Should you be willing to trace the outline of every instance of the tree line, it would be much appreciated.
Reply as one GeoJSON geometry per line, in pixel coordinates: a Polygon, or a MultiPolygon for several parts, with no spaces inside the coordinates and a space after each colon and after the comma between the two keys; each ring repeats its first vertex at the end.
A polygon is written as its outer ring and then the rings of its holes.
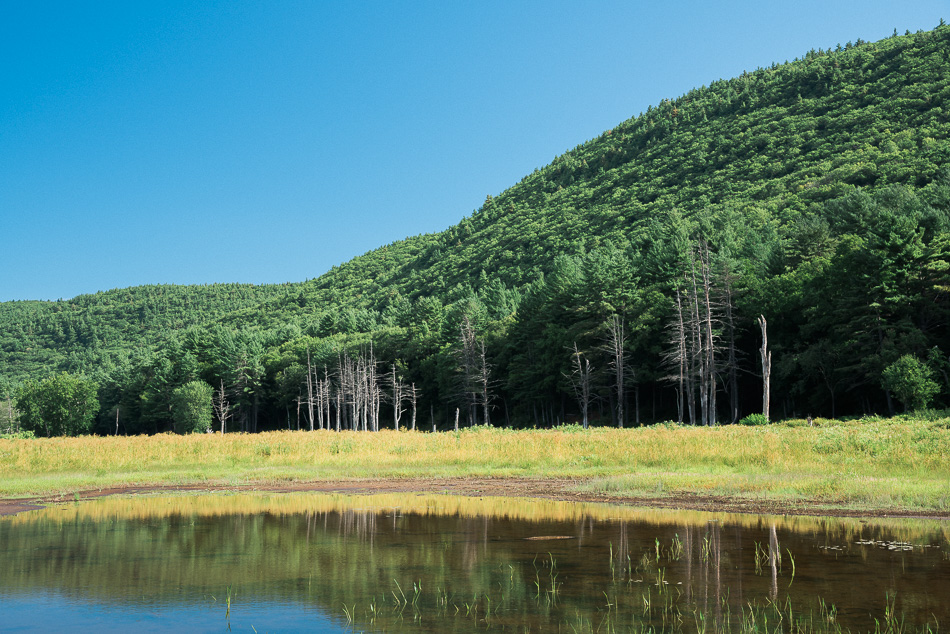
{"type": "Polygon", "coordinates": [[[453,429],[460,425],[549,426],[571,422],[626,426],[666,420],[702,425],[734,423],[753,414],[777,417],[862,415],[944,403],[948,393],[947,325],[950,295],[950,184],[942,182],[919,192],[897,185],[872,194],[859,191],[828,202],[780,238],[755,230],[741,213],[689,220],[673,210],[647,227],[637,240],[556,257],[552,272],[515,291],[487,278],[483,286],[447,303],[429,296],[410,301],[395,293],[369,332],[306,333],[298,328],[237,330],[221,323],[170,334],[157,350],[138,351],[117,364],[90,372],[84,380],[70,373],[24,383],[12,397],[22,426],[43,434],[89,431],[100,433],[157,433],[165,431],[254,431],[280,428],[376,431],[381,428],[453,429]],[[61,384],[67,379],[90,386],[96,405],[84,428],[49,422],[35,399],[73,398],[61,384]],[[773,397],[764,396],[764,382],[770,381],[773,397]]]}
{"type": "Polygon", "coordinates": [[[277,286],[138,287],[54,302],[5,302],[0,309],[0,425],[16,428],[29,404],[17,405],[28,390],[64,372],[94,384],[97,404],[86,428],[101,433],[155,433],[206,426],[184,422],[189,403],[211,401],[211,427],[235,431],[284,428],[359,428],[410,426],[451,430],[457,424],[552,425],[563,423],[633,425],[662,420],[714,425],[768,412],[767,417],[860,415],[947,403],[947,215],[950,208],[950,119],[944,99],[950,92],[950,26],[930,31],[809,53],[800,59],[722,80],[660,104],[564,154],[482,205],[454,228],[385,245],[310,281],[277,286]]]}

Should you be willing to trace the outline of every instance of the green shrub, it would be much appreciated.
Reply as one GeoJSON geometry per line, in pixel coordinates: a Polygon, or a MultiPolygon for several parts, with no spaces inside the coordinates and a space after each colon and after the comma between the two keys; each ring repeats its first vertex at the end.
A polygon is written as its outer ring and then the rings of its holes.
{"type": "Polygon", "coordinates": [[[202,381],[196,380],[179,387],[172,394],[171,407],[175,431],[180,434],[191,433],[205,433],[211,429],[212,421],[212,399],[213,387],[202,381]]]}
{"type": "Polygon", "coordinates": [[[763,413],[753,413],[739,420],[738,423],[742,425],[752,426],[765,425],[770,424],[768,419],[763,413]]]}
{"type": "Polygon", "coordinates": [[[88,433],[99,407],[97,395],[99,387],[96,382],[83,376],[62,372],[38,382],[29,380],[21,386],[16,396],[16,407],[20,414],[21,429],[48,436],[72,436],[88,433]]]}
{"type": "Polygon", "coordinates": [[[930,367],[912,355],[905,355],[884,369],[881,379],[882,388],[891,392],[904,404],[906,411],[916,411],[925,409],[940,389],[933,377],[933,372],[930,367]]]}

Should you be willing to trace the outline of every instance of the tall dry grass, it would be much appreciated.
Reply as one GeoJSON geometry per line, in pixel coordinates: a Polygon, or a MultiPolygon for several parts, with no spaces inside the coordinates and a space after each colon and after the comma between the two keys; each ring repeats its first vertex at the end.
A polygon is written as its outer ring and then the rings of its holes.
{"type": "Polygon", "coordinates": [[[444,477],[556,477],[582,479],[586,489],[610,494],[643,496],[696,493],[884,508],[950,510],[950,425],[946,419],[932,421],[906,418],[847,422],[819,421],[815,428],[799,422],[759,427],[726,426],[705,428],[665,425],[622,430],[604,429],[511,430],[479,428],[433,434],[409,432],[273,432],[246,434],[134,437],[96,437],[0,440],[0,494],[10,496],[71,492],[80,489],[138,484],[233,484],[373,478],[444,477]]]}

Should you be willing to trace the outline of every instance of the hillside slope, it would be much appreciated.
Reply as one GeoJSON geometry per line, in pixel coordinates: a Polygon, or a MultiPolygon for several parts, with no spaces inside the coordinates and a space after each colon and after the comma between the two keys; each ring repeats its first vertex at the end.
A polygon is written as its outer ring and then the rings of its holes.
{"type": "Polygon", "coordinates": [[[476,285],[482,269],[513,287],[533,280],[539,270],[552,271],[553,253],[575,253],[580,247],[593,248],[604,239],[638,240],[649,222],[677,208],[688,218],[734,208],[754,222],[788,227],[802,217],[811,206],[861,188],[872,191],[897,182],[917,189],[934,181],[950,161],[950,29],[944,26],[931,32],[895,37],[838,51],[812,51],[799,61],[767,68],[692,91],[625,122],[556,159],[488,202],[470,217],[441,234],[415,237],[365,254],[306,285],[317,299],[346,297],[380,309],[394,287],[407,294],[439,293],[459,283],[476,285]]]}
{"type": "MultiPolygon", "coordinates": [[[[281,286],[141,287],[50,303],[20,302],[0,304],[0,376],[19,380],[59,369],[106,373],[132,350],[157,346],[193,355],[201,378],[214,385],[223,378],[222,343],[240,333],[245,358],[256,357],[263,410],[274,425],[300,388],[288,380],[288,368],[300,366],[308,349],[334,350],[374,338],[382,355],[402,363],[423,388],[425,402],[445,408],[457,398],[452,363],[461,321],[470,316],[493,357],[496,400],[527,416],[565,419],[573,408],[568,347],[577,342],[603,367],[604,320],[619,314],[631,327],[627,350],[636,357],[636,396],[652,399],[652,417],[673,416],[676,388],[669,383],[668,325],[701,243],[732,298],[734,327],[718,318],[716,336],[745,356],[738,377],[720,379],[723,392],[748,394],[755,383],[756,315],[767,312],[775,334],[777,368],[787,411],[861,412],[894,407],[879,382],[882,368],[904,354],[943,359],[948,350],[944,277],[950,195],[950,26],[829,51],[811,51],[801,59],[718,81],[658,105],[568,152],[495,197],[451,229],[386,245],[306,282],[281,286]]],[[[608,411],[617,405],[605,377],[596,388],[608,411]]],[[[753,396],[730,403],[731,417],[754,408],[753,396]]],[[[947,363],[934,361],[933,372],[942,372],[947,363]]]]}

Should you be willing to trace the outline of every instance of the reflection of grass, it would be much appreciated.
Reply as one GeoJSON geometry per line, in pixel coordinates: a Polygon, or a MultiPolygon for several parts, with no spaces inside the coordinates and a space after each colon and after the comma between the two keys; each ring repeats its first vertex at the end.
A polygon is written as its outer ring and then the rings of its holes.
{"type": "MultiPolygon", "coordinates": [[[[109,522],[120,520],[156,520],[174,516],[190,518],[264,514],[276,516],[334,512],[355,513],[399,510],[403,514],[415,513],[430,516],[454,516],[470,518],[504,518],[536,522],[555,521],[578,522],[586,520],[642,522],[681,528],[685,526],[705,528],[712,517],[729,525],[756,528],[764,521],[760,515],[636,508],[592,503],[580,503],[541,499],[494,497],[478,498],[431,493],[389,493],[365,495],[296,492],[276,494],[265,492],[236,493],[178,492],[152,495],[108,496],[3,518],[3,522],[13,524],[44,522],[64,525],[82,521],[109,522]]],[[[885,533],[889,538],[916,543],[925,536],[938,535],[944,555],[950,559],[950,525],[939,519],[876,518],[870,522],[856,518],[837,518],[831,526],[826,518],[788,515],[770,517],[767,523],[776,525],[778,530],[825,535],[827,540],[840,542],[874,538],[885,533]]],[[[660,543],[661,553],[670,563],[683,556],[683,545],[677,533],[668,548],[660,543]]],[[[637,571],[651,569],[654,564],[655,552],[644,551],[636,566],[637,571]]],[[[703,561],[709,560],[710,544],[708,533],[699,541],[697,548],[703,561]]],[[[614,545],[610,542],[610,567],[614,566],[614,545]]],[[[441,550],[451,549],[451,542],[442,540],[441,550]]],[[[629,554],[621,566],[633,567],[629,554]]]]}
{"type": "Polygon", "coordinates": [[[946,420],[873,419],[848,422],[819,421],[815,428],[793,421],[787,424],[756,427],[732,426],[701,428],[665,425],[632,429],[548,430],[517,431],[481,428],[438,434],[384,431],[379,433],[333,432],[273,432],[251,435],[246,434],[138,437],[100,437],[0,440],[0,495],[65,493],[80,489],[141,484],[253,484],[367,478],[442,477],[560,477],[586,480],[586,491],[655,498],[683,494],[722,495],[758,500],[807,501],[839,506],[950,510],[950,431],[946,420]]]}

